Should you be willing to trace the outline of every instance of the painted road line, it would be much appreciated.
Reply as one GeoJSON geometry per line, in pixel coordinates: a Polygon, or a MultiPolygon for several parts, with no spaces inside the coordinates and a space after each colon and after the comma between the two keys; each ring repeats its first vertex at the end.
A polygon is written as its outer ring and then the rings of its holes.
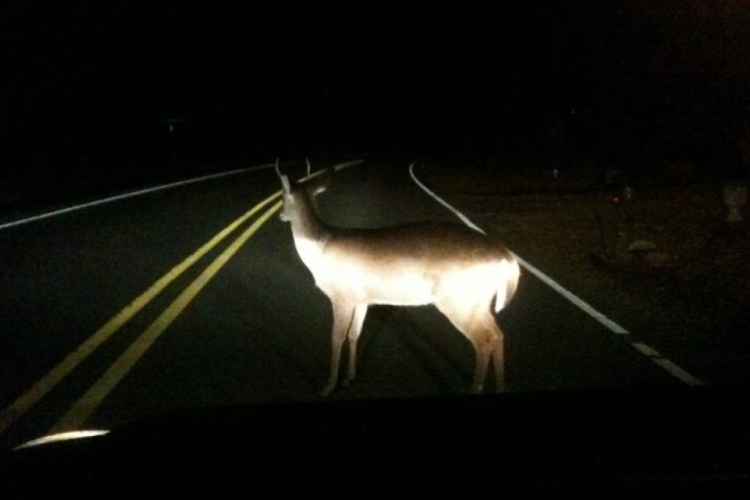
{"type": "Polygon", "coordinates": [[[654,349],[647,345],[640,342],[632,342],[632,346],[647,357],[654,357],[652,358],[660,357],[660,354],[654,349]]]}
{"type": "MultiPolygon", "coordinates": [[[[553,279],[520,257],[514,252],[519,264],[543,282],[611,331],[626,338],[630,339],[630,332],[598,311],[589,304],[562,286],[553,279]]],[[[639,351],[675,377],[689,385],[704,385],[703,381],[693,376],[673,362],[659,355],[657,351],[645,344],[629,340],[631,344],[639,351]]],[[[413,181],[427,194],[450,211],[466,225],[472,229],[486,235],[484,230],[475,224],[466,216],[432,191],[417,178],[414,172],[415,161],[409,167],[410,175],[413,181]]]]}
{"type": "MultiPolygon", "coordinates": [[[[526,269],[551,288],[559,293],[582,310],[616,334],[629,334],[627,330],[595,309],[589,304],[565,288],[553,279],[545,274],[537,268],[529,263],[513,252],[519,263],[526,269]]],[[[478,232],[486,234],[484,230],[475,224],[467,217],[424,185],[414,174],[414,168],[416,161],[410,165],[409,172],[414,182],[424,191],[436,201],[445,207],[461,220],[465,225],[478,232]]]]}
{"type": "Polygon", "coordinates": [[[655,363],[689,386],[701,386],[706,384],[703,381],[697,378],[667,358],[659,356],[661,357],[651,358],[655,363]]]}
{"type": "Polygon", "coordinates": [[[69,207],[44,213],[34,216],[0,224],[0,230],[6,229],[64,214],[92,207],[143,195],[159,191],[205,181],[239,174],[257,170],[272,168],[275,164],[266,164],[264,165],[256,166],[228,171],[199,177],[176,182],[135,191],[69,207]]]}
{"type": "Polygon", "coordinates": [[[67,356],[46,375],[7,407],[0,412],[0,435],[16,420],[24,414],[78,366],[102,344],[143,308],[172,282],[211,250],[240,225],[283,194],[280,190],[259,203],[246,213],[226,227],[191,255],[159,279],[148,289],[122,310],[67,356]]]}
{"type": "Polygon", "coordinates": [[[653,362],[660,366],[682,381],[686,384],[692,386],[697,386],[704,385],[702,381],[698,379],[683,369],[667,358],[663,357],[660,353],[651,347],[641,342],[631,342],[632,346],[647,357],[651,358],[653,362]]]}
{"type": "Polygon", "coordinates": [[[284,201],[279,201],[262,215],[206,268],[135,341],[110,367],[94,385],[79,399],[50,431],[50,434],[79,429],[102,402],[127,374],[137,362],[216,274],[235,254],[241,247],[268,219],[282,207],[284,201]]]}
{"type": "MultiPolygon", "coordinates": [[[[205,181],[239,174],[264,169],[274,168],[274,164],[265,164],[262,165],[228,171],[199,177],[162,185],[143,189],[90,202],[60,209],[21,219],[0,224],[0,230],[6,229],[56,216],[65,214],[79,210],[159,191],[205,181]]],[[[337,171],[363,163],[363,160],[354,160],[335,165],[333,168],[337,171]]],[[[299,180],[304,180],[308,177],[301,179],[299,180]]]]}

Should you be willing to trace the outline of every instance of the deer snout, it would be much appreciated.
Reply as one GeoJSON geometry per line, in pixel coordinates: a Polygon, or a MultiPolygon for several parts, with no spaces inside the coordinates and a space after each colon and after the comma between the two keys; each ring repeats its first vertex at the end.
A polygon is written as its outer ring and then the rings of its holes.
{"type": "Polygon", "coordinates": [[[279,215],[279,219],[284,222],[288,222],[289,220],[289,218],[284,214],[286,213],[282,212],[279,215]]]}

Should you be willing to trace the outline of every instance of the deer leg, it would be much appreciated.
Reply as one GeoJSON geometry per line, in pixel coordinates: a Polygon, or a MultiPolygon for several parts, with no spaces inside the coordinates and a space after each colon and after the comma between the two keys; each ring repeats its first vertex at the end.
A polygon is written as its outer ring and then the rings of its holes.
{"type": "Polygon", "coordinates": [[[471,392],[477,394],[482,392],[490,359],[496,349],[497,337],[492,330],[488,320],[494,324],[494,319],[490,313],[487,304],[478,305],[456,301],[445,300],[435,303],[438,308],[451,322],[471,343],[475,350],[476,361],[472,384],[471,392]]]}
{"type": "Polygon", "coordinates": [[[489,362],[493,351],[495,347],[496,339],[488,334],[487,330],[482,329],[475,333],[473,343],[476,353],[476,363],[472,386],[472,393],[477,394],[482,393],[488,369],[489,362]]]}
{"type": "Polygon", "coordinates": [[[330,370],[327,384],[320,394],[327,396],[333,391],[337,384],[342,345],[353,320],[354,307],[348,304],[333,302],[333,324],[331,342],[332,352],[331,350],[330,370]]]}
{"type": "Polygon", "coordinates": [[[495,346],[492,352],[492,359],[496,378],[495,391],[496,393],[500,393],[505,389],[504,354],[504,334],[497,325],[493,322],[493,332],[496,338],[495,346]]]}
{"type": "Polygon", "coordinates": [[[504,335],[498,326],[492,313],[486,308],[480,308],[473,325],[472,333],[474,346],[477,352],[477,363],[474,380],[473,389],[477,393],[482,391],[484,381],[486,377],[490,359],[492,360],[495,373],[495,392],[500,393],[504,388],[504,335]]]}
{"type": "Polygon", "coordinates": [[[344,382],[344,386],[348,386],[354,379],[356,375],[357,345],[357,341],[360,334],[367,311],[368,305],[366,304],[358,304],[354,310],[354,316],[348,332],[349,353],[347,377],[344,382]]]}

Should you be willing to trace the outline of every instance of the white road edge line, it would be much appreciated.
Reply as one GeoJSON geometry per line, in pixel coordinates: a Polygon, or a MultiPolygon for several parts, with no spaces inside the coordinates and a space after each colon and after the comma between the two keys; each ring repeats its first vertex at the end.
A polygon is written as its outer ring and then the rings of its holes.
{"type": "MultiPolygon", "coordinates": [[[[513,252],[514,255],[522,266],[532,274],[611,331],[616,334],[629,336],[630,332],[595,309],[589,304],[563,287],[554,280],[513,252]]],[[[662,356],[654,349],[645,344],[630,340],[630,344],[640,352],[648,357],[658,365],[683,382],[692,386],[704,385],[703,381],[693,376],[670,360],[662,356]]],[[[449,210],[467,226],[476,231],[485,234],[487,233],[462,213],[436,194],[421,182],[414,173],[415,161],[409,166],[409,172],[412,179],[425,193],[449,210]]]]}
{"type": "Polygon", "coordinates": [[[647,345],[640,342],[633,342],[632,344],[634,348],[635,348],[646,356],[653,358],[657,358],[661,357],[660,353],[654,349],[647,345]]]}
{"type": "Polygon", "coordinates": [[[658,365],[683,382],[687,385],[692,386],[702,386],[706,384],[703,381],[695,377],[675,363],[667,358],[661,357],[657,357],[652,359],[658,365]]]}
{"type": "Polygon", "coordinates": [[[262,165],[222,172],[157,186],[130,192],[56,210],[25,218],[5,223],[0,225],[0,230],[18,226],[32,222],[104,204],[129,198],[143,195],[163,190],[200,182],[247,172],[269,168],[273,168],[274,163],[262,165]]]}

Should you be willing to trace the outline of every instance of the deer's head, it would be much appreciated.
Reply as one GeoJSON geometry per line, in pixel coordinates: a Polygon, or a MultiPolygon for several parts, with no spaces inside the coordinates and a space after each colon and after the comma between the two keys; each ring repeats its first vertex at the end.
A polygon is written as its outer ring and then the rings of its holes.
{"type": "Polygon", "coordinates": [[[288,176],[282,174],[279,169],[277,159],[276,164],[276,172],[280,179],[283,189],[283,198],[284,204],[280,216],[281,220],[293,223],[311,215],[317,215],[318,209],[316,200],[316,196],[326,190],[332,178],[332,171],[328,169],[311,174],[309,174],[309,161],[308,164],[308,176],[303,180],[298,182],[290,181],[288,176]]]}

